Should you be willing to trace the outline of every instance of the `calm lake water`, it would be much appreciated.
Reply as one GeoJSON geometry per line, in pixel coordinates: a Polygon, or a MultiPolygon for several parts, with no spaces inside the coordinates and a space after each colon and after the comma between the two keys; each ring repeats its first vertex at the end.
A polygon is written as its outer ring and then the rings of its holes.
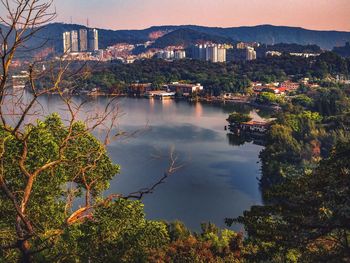
{"type": "MultiPolygon", "coordinates": [[[[128,98],[118,99],[119,107],[123,113],[118,122],[120,131],[131,133],[137,131],[134,136],[121,138],[111,142],[108,148],[109,153],[114,162],[121,165],[121,173],[112,181],[110,189],[104,194],[115,193],[122,193],[127,194],[152,185],[163,175],[169,163],[169,152],[173,149],[178,157],[178,161],[183,167],[167,179],[166,183],[159,186],[153,194],[145,196],[144,201],[147,218],[171,221],[178,219],[184,222],[190,229],[199,230],[201,222],[211,222],[221,227],[225,227],[224,221],[225,217],[236,217],[253,205],[261,204],[262,200],[258,182],[260,175],[259,153],[263,147],[249,143],[239,146],[230,145],[225,127],[228,113],[234,110],[248,112],[253,110],[245,106],[239,105],[224,106],[196,103],[192,104],[184,101],[178,102],[170,100],[166,101],[128,98]]],[[[41,105],[50,112],[61,111],[60,102],[53,96],[41,98],[41,105]]],[[[101,97],[93,100],[91,110],[103,108],[107,102],[106,98],[101,97]]],[[[234,230],[243,230],[241,226],[234,226],[234,230]]]]}

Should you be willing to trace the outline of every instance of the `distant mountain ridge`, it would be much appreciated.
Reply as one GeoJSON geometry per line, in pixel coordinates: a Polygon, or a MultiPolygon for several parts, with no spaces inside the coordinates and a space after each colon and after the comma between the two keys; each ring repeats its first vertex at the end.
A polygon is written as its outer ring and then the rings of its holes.
{"type": "Polygon", "coordinates": [[[163,48],[169,46],[179,46],[181,45],[187,47],[193,44],[203,41],[209,41],[219,43],[223,43],[232,42],[233,40],[227,37],[210,34],[202,32],[187,28],[181,28],[168,33],[161,37],[157,39],[152,47],[163,48]]]}
{"type": "Polygon", "coordinates": [[[310,30],[298,27],[279,26],[267,25],[234,27],[228,28],[210,27],[194,26],[190,25],[188,26],[180,26],[201,32],[229,38],[233,40],[247,42],[258,42],[270,45],[281,43],[307,45],[317,45],[324,49],[330,50],[334,47],[343,45],[350,40],[350,32],[338,31],[326,31],[310,30]]]}
{"type": "MultiPolygon", "coordinates": [[[[293,43],[303,45],[317,45],[324,49],[330,50],[334,47],[339,46],[344,46],[346,42],[350,42],[350,32],[334,31],[324,31],[310,30],[297,27],[278,26],[266,25],[237,27],[225,28],[190,25],[170,26],[155,26],[141,30],[113,30],[99,29],[99,43],[101,48],[105,48],[116,43],[124,42],[134,44],[149,41],[151,33],[158,31],[163,31],[168,33],[156,41],[155,45],[162,46],[169,44],[173,40],[178,42],[173,44],[183,43],[188,45],[201,38],[221,42],[224,40],[234,42],[238,41],[251,42],[258,42],[269,45],[281,43],[291,44],[293,43]]],[[[62,33],[71,30],[78,30],[86,27],[81,25],[58,23],[53,23],[48,25],[38,33],[38,35],[27,44],[33,47],[37,46],[47,39],[46,47],[54,47],[56,51],[62,51],[62,33]]]]}

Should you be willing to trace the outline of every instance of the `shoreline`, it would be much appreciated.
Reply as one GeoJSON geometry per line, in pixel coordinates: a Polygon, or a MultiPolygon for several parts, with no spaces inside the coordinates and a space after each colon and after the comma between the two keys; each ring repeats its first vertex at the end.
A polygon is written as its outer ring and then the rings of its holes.
{"type": "MultiPolygon", "coordinates": [[[[212,104],[243,104],[258,108],[268,109],[276,111],[280,111],[281,107],[277,105],[267,105],[259,104],[251,100],[254,97],[247,97],[228,99],[220,98],[216,97],[212,98],[198,97],[194,99],[193,99],[189,97],[173,97],[175,98],[170,98],[166,100],[184,101],[193,102],[198,102],[212,104]]],[[[103,97],[118,97],[122,98],[129,97],[127,98],[147,99],[149,100],[152,99],[160,100],[156,98],[151,98],[143,96],[132,96],[125,93],[119,94],[118,94],[95,93],[97,94],[71,94],[74,96],[84,96],[92,98],[103,97]]],[[[46,94],[50,95],[58,95],[58,93],[56,92],[52,92],[46,94]]]]}

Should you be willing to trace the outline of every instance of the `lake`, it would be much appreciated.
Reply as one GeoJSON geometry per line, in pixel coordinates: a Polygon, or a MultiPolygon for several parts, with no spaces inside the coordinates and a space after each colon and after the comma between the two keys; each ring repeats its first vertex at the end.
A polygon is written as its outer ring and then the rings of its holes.
{"type": "MultiPolygon", "coordinates": [[[[182,220],[191,230],[199,230],[201,222],[211,222],[221,227],[225,227],[224,221],[225,217],[237,217],[252,206],[262,204],[261,194],[258,179],[260,175],[259,153],[264,147],[252,143],[236,146],[230,144],[227,133],[224,129],[229,112],[236,111],[252,113],[255,118],[260,118],[253,109],[243,105],[217,105],[198,103],[190,103],[185,101],[142,99],[144,98],[119,98],[118,103],[122,113],[118,120],[119,128],[118,132],[133,135],[113,140],[108,147],[109,153],[114,162],[121,165],[121,172],[111,183],[111,188],[104,194],[117,193],[127,194],[151,185],[164,175],[169,163],[169,154],[172,149],[178,157],[178,164],[184,166],[170,177],[151,194],[144,197],[145,210],[147,218],[171,221],[176,220],[182,220]]],[[[50,112],[61,111],[59,100],[52,96],[40,98],[41,106],[50,112]]],[[[91,110],[102,108],[107,104],[107,98],[99,97],[93,100],[91,110]]],[[[232,228],[241,232],[242,227],[238,225],[232,228]]],[[[95,133],[98,137],[102,131],[95,133]]]]}

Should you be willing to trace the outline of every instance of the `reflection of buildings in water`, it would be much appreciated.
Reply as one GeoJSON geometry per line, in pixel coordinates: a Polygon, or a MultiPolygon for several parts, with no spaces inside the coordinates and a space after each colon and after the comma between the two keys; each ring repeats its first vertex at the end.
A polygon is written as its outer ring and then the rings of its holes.
{"type": "MultiPolygon", "coordinates": [[[[124,98],[110,97],[100,96],[97,101],[91,101],[95,105],[94,109],[91,113],[92,116],[97,118],[92,118],[90,125],[94,125],[102,120],[102,124],[97,126],[97,130],[98,138],[105,140],[105,136],[107,135],[108,130],[112,129],[113,130],[117,129],[121,118],[126,114],[121,106],[121,103],[124,98]],[[105,107],[108,105],[108,108],[105,107]]],[[[109,135],[113,138],[113,133],[109,135]]]]}
{"type": "MultiPolygon", "coordinates": [[[[81,96],[75,96],[70,98],[70,105],[71,105],[75,115],[75,120],[84,122],[87,126],[92,126],[105,111],[108,101],[101,99],[81,96]]],[[[39,112],[43,113],[46,115],[54,113],[58,113],[65,124],[68,124],[71,118],[71,115],[68,107],[60,96],[55,94],[49,94],[40,97],[39,102],[35,109],[39,112]]],[[[110,118],[105,121],[106,126],[110,124],[110,118]]],[[[117,110],[113,110],[114,113],[118,113],[117,110]]],[[[111,106],[114,106],[114,101],[111,106]]],[[[104,129],[101,127],[102,131],[104,129]]]]}
{"type": "Polygon", "coordinates": [[[154,98],[149,98],[150,112],[153,113],[154,113],[155,106],[155,102],[154,98]]]}
{"type": "Polygon", "coordinates": [[[169,99],[163,99],[159,100],[161,103],[163,107],[164,109],[164,107],[167,108],[173,103],[173,100],[169,99]]]}
{"type": "Polygon", "coordinates": [[[232,133],[228,133],[227,136],[229,144],[235,146],[239,146],[243,145],[247,143],[252,143],[255,145],[261,146],[265,146],[266,144],[266,138],[264,135],[253,133],[248,132],[236,133],[230,132],[232,133]]]}
{"type": "Polygon", "coordinates": [[[170,122],[170,116],[176,116],[177,114],[177,109],[178,111],[175,100],[171,99],[162,99],[164,100],[159,100],[159,102],[161,106],[161,110],[160,111],[164,114],[162,114],[164,118],[169,120],[170,122]]]}
{"type": "Polygon", "coordinates": [[[227,138],[230,145],[235,146],[240,146],[246,144],[244,143],[249,143],[252,141],[250,140],[245,136],[241,134],[227,133],[227,138]]]}
{"type": "Polygon", "coordinates": [[[203,114],[203,107],[201,103],[197,102],[196,104],[195,102],[195,114],[196,118],[201,118],[203,114]]]}
{"type": "Polygon", "coordinates": [[[51,113],[56,112],[60,114],[61,116],[61,112],[59,112],[55,105],[56,105],[57,99],[57,97],[55,95],[51,96],[52,95],[47,95],[46,97],[45,95],[45,100],[42,101],[45,103],[45,104],[47,112],[51,113]]]}

